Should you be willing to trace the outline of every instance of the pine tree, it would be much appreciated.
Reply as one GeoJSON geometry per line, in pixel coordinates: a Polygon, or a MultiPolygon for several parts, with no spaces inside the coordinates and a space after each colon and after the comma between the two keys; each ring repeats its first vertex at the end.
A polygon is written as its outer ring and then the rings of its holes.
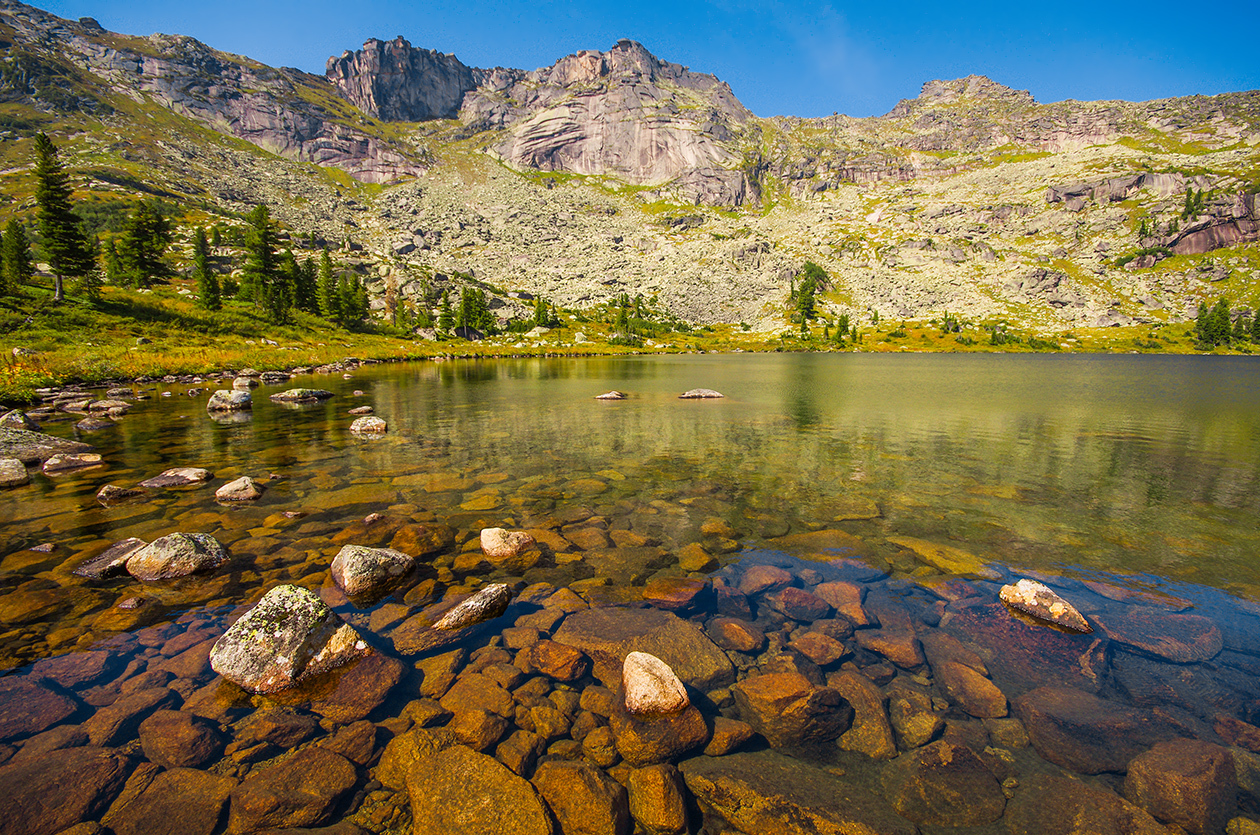
{"type": "Polygon", "coordinates": [[[294,274],[294,282],[293,289],[295,306],[300,310],[317,315],[320,313],[317,282],[316,265],[311,259],[306,258],[297,263],[297,268],[294,274]]]}
{"type": "Polygon", "coordinates": [[[72,211],[71,192],[67,177],[59,162],[57,149],[44,133],[38,133],[35,139],[35,162],[37,217],[43,253],[55,277],[53,303],[64,301],[64,278],[83,276],[96,267],[79,219],[72,211]]]}
{"type": "Polygon", "coordinates": [[[546,326],[548,320],[547,302],[540,296],[535,299],[534,314],[534,324],[537,326],[546,326]]]}
{"type": "Polygon", "coordinates": [[[1250,338],[1252,342],[1260,343],[1260,311],[1257,312],[1252,321],[1251,326],[1250,338]]]}
{"type": "Polygon", "coordinates": [[[162,259],[172,240],[172,230],[169,222],[155,205],[147,201],[137,205],[125,223],[123,231],[116,245],[117,257],[123,273],[133,286],[148,287],[158,278],[162,277],[167,271],[162,259]]]}
{"type": "Polygon", "coordinates": [[[209,258],[209,246],[204,228],[198,227],[195,232],[193,242],[193,272],[197,282],[198,292],[201,307],[207,310],[213,311],[221,309],[221,290],[219,282],[212,269],[209,258]]]}
{"type": "Polygon", "coordinates": [[[449,291],[444,291],[442,296],[438,320],[438,329],[445,333],[449,333],[455,325],[455,321],[452,309],[449,295],[449,291]]]}
{"type": "Polygon", "coordinates": [[[275,323],[281,323],[286,320],[291,302],[286,276],[281,275],[275,250],[276,236],[268,208],[263,204],[252,210],[247,219],[249,226],[246,237],[246,258],[242,272],[241,295],[254,302],[256,307],[263,307],[275,323]]]}
{"type": "Polygon", "coordinates": [[[1231,337],[1233,341],[1244,341],[1248,339],[1252,327],[1250,318],[1244,313],[1240,312],[1234,324],[1231,337]]]}
{"type": "Polygon", "coordinates": [[[16,294],[21,292],[21,286],[31,280],[34,274],[33,261],[28,240],[24,228],[16,218],[11,218],[4,230],[2,247],[0,247],[0,292],[7,294],[16,294]]]}
{"type": "Polygon", "coordinates": [[[102,275],[98,265],[99,261],[100,247],[99,241],[93,237],[89,242],[89,251],[92,257],[93,267],[77,277],[73,285],[75,294],[78,298],[94,303],[100,299],[103,282],[102,275]]]}
{"type": "Polygon", "coordinates": [[[338,285],[338,294],[339,324],[347,329],[360,322],[366,317],[368,309],[368,300],[367,291],[356,276],[343,276],[338,285]]]}
{"type": "Polygon", "coordinates": [[[1195,328],[1195,340],[1199,347],[1210,347],[1209,338],[1209,316],[1210,310],[1205,301],[1201,301],[1198,306],[1197,310],[1195,328]]]}

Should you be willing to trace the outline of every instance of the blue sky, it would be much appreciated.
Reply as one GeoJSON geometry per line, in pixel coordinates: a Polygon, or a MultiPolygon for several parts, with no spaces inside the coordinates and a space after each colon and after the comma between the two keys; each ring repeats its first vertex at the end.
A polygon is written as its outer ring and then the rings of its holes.
{"type": "Polygon", "coordinates": [[[60,0],[35,4],[63,17],[94,16],[108,29],[129,34],[174,33],[191,35],[214,47],[276,65],[322,73],[325,60],[372,37],[387,39],[401,34],[414,45],[454,53],[469,66],[538,68],[580,49],[606,49],[623,36],[640,41],[659,57],[719,76],[756,115],[822,116],[837,112],[859,117],[885,113],[902,98],[914,97],[925,80],[982,74],[1013,88],[1030,90],[1038,101],[1113,99],[1139,100],[1260,88],[1260,63],[1256,57],[1260,3],[1228,0],[1201,9],[1159,0],[1143,2],[977,3],[960,6],[914,2],[820,5],[791,0],[648,0],[625,4],[539,0],[429,0],[423,4],[387,0],[223,0],[189,3],[166,0],[60,0]]]}

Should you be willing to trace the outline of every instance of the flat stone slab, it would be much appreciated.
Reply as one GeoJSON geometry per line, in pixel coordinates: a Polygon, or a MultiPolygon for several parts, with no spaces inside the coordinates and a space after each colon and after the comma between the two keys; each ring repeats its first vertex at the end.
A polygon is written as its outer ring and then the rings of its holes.
{"type": "Polygon", "coordinates": [[[568,616],[552,639],[584,651],[593,661],[595,676],[608,687],[615,689],[620,686],[624,659],[632,651],[646,652],[664,661],[684,683],[704,692],[733,683],[736,673],[730,659],[694,624],[668,612],[655,609],[611,608],[582,610],[568,616]]]}
{"type": "Polygon", "coordinates": [[[314,403],[334,397],[332,392],[326,390],[297,388],[269,395],[271,401],[285,403],[314,403]]]}
{"type": "Polygon", "coordinates": [[[15,458],[26,464],[41,464],[49,458],[58,454],[81,453],[91,451],[92,447],[88,444],[66,440],[43,433],[11,428],[0,428],[0,458],[15,458]]]}
{"type": "Polygon", "coordinates": [[[1199,615],[1171,613],[1163,609],[1134,606],[1115,614],[1108,612],[1095,618],[1110,639],[1144,654],[1183,664],[1210,660],[1224,648],[1222,634],[1213,620],[1199,615]]]}

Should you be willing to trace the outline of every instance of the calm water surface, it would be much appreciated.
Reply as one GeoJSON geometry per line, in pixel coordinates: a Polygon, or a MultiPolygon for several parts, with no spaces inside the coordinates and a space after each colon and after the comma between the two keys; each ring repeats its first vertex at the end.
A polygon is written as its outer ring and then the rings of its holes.
{"type": "MultiPolygon", "coordinates": [[[[255,389],[253,413],[214,421],[203,408],[209,392],[228,383],[156,387],[112,428],[83,437],[105,457],[106,466],[52,478],[33,472],[31,485],[8,490],[0,507],[0,667],[24,676],[36,660],[104,646],[145,657],[129,638],[187,623],[211,632],[280,581],[311,587],[388,652],[388,627],[426,603],[492,581],[571,586],[594,604],[639,603],[646,583],[663,576],[714,576],[736,587],[747,564],[771,563],[791,569],[803,589],[826,580],[860,579],[881,595],[940,603],[920,626],[933,630],[959,595],[940,593],[941,584],[960,579],[991,601],[1000,582],[1033,574],[1078,599],[1085,614],[1106,614],[1125,593],[1143,592],[1141,602],[1213,617],[1224,632],[1226,655],[1252,658],[1260,625],[1260,373],[1248,358],[1120,356],[791,355],[449,361],[358,368],[350,379],[328,374],[255,389]],[[70,569],[117,541],[132,536],[148,541],[175,531],[211,533],[234,558],[216,575],[161,584],[79,578],[70,569]],[[387,599],[353,606],[331,585],[326,567],[343,543],[388,545],[404,527],[442,530],[443,541],[419,575],[387,599]],[[477,533],[489,526],[549,531],[557,538],[533,564],[497,568],[477,561],[477,533]],[[209,488],[161,491],[138,503],[105,508],[94,497],[106,482],[127,487],[172,466],[204,466],[216,474],[209,488]],[[238,509],[215,504],[212,488],[243,474],[262,479],[277,475],[258,504],[238,509]],[[327,388],[337,396],[317,406],[284,409],[266,396],[294,385],[327,388]],[[390,426],[382,438],[352,437],[348,409],[369,404],[390,426]],[[783,538],[823,530],[844,533],[827,548],[791,548],[783,538]],[[722,400],[681,401],[676,395],[697,386],[724,392],[722,400]],[[849,575],[836,557],[858,557],[875,574],[849,575]],[[615,387],[630,396],[621,402],[596,402],[594,395],[615,387]],[[682,561],[685,547],[697,542],[711,560],[682,561]],[[922,543],[958,549],[946,562],[922,543]],[[1094,594],[1082,582],[1107,582],[1108,594],[1094,594]],[[370,528],[361,523],[370,512],[385,518],[370,528]]],[[[802,625],[754,602],[749,617],[787,642],[802,625]]],[[[820,674],[886,663],[863,648],[820,674]]],[[[994,669],[993,677],[1013,700],[1031,686],[994,669]]],[[[930,670],[908,666],[893,671],[931,688],[930,670]]],[[[371,716],[380,722],[407,701],[397,692],[371,716]]],[[[75,418],[43,424],[49,433],[72,437],[75,418]]],[[[246,758],[218,771],[244,780],[250,766],[246,758]]],[[[1131,683],[1102,692],[1140,702],[1131,683]]],[[[230,736],[242,717],[224,713],[219,722],[230,736]]],[[[1238,698],[1233,716],[1256,719],[1238,698]]],[[[741,678],[758,663],[740,658],[741,678]]]]}

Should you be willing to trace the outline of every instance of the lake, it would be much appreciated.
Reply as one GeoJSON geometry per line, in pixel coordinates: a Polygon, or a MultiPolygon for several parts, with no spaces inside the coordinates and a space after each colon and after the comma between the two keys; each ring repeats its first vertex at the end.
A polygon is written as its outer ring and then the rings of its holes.
{"type": "MultiPolygon", "coordinates": [[[[874,831],[1044,832],[1089,810],[1100,832],[1118,831],[1122,818],[1210,832],[1260,809],[1260,377],[1249,357],[986,355],[730,354],[622,358],[471,360],[364,366],[253,388],[253,411],[211,418],[205,400],[232,379],[134,386],[142,398],[111,427],[84,434],[105,464],[7,489],[0,510],[0,689],[24,706],[0,708],[0,786],[24,786],[0,806],[68,792],[78,797],[12,831],[53,833],[88,819],[121,831],[242,832],[342,823],[375,832],[454,831],[470,791],[508,798],[518,831],[631,831],[799,831],[863,825],[874,831]],[[270,589],[286,582],[317,592],[377,653],[283,693],[254,697],[212,671],[207,654],[226,628],[270,589]],[[231,557],[215,572],[159,582],[78,577],[73,569],[129,536],[148,542],[174,532],[211,534],[231,557]],[[620,706],[621,659],[637,647],[665,659],[687,686],[694,716],[636,720],[620,706]],[[329,577],[331,560],[345,544],[392,548],[420,557],[420,566],[388,590],[350,600],[329,577]],[[490,583],[508,583],[517,595],[506,613],[435,649],[414,642],[443,609],[490,583]],[[998,603],[999,588],[1024,577],[1048,584],[1090,621],[1086,635],[1054,628],[998,603]],[[161,490],[107,508],[95,496],[105,483],[127,488],[177,465],[213,470],[208,485],[161,490]],[[481,530],[529,530],[537,545],[505,561],[482,553],[481,530]],[[245,474],[266,484],[262,499],[240,506],[215,503],[214,488],[245,474]],[[334,396],[318,404],[286,407],[267,396],[294,386],[328,389],[334,396]],[[366,405],[389,424],[379,438],[350,434],[350,409],[366,405]],[[678,399],[699,386],[724,393],[723,399],[678,399]],[[327,777],[308,790],[292,775],[313,770],[327,777]],[[611,388],[628,394],[618,402],[593,399],[611,388]]],[[[80,416],[60,413],[42,420],[44,431],[70,439],[80,416]]]]}

